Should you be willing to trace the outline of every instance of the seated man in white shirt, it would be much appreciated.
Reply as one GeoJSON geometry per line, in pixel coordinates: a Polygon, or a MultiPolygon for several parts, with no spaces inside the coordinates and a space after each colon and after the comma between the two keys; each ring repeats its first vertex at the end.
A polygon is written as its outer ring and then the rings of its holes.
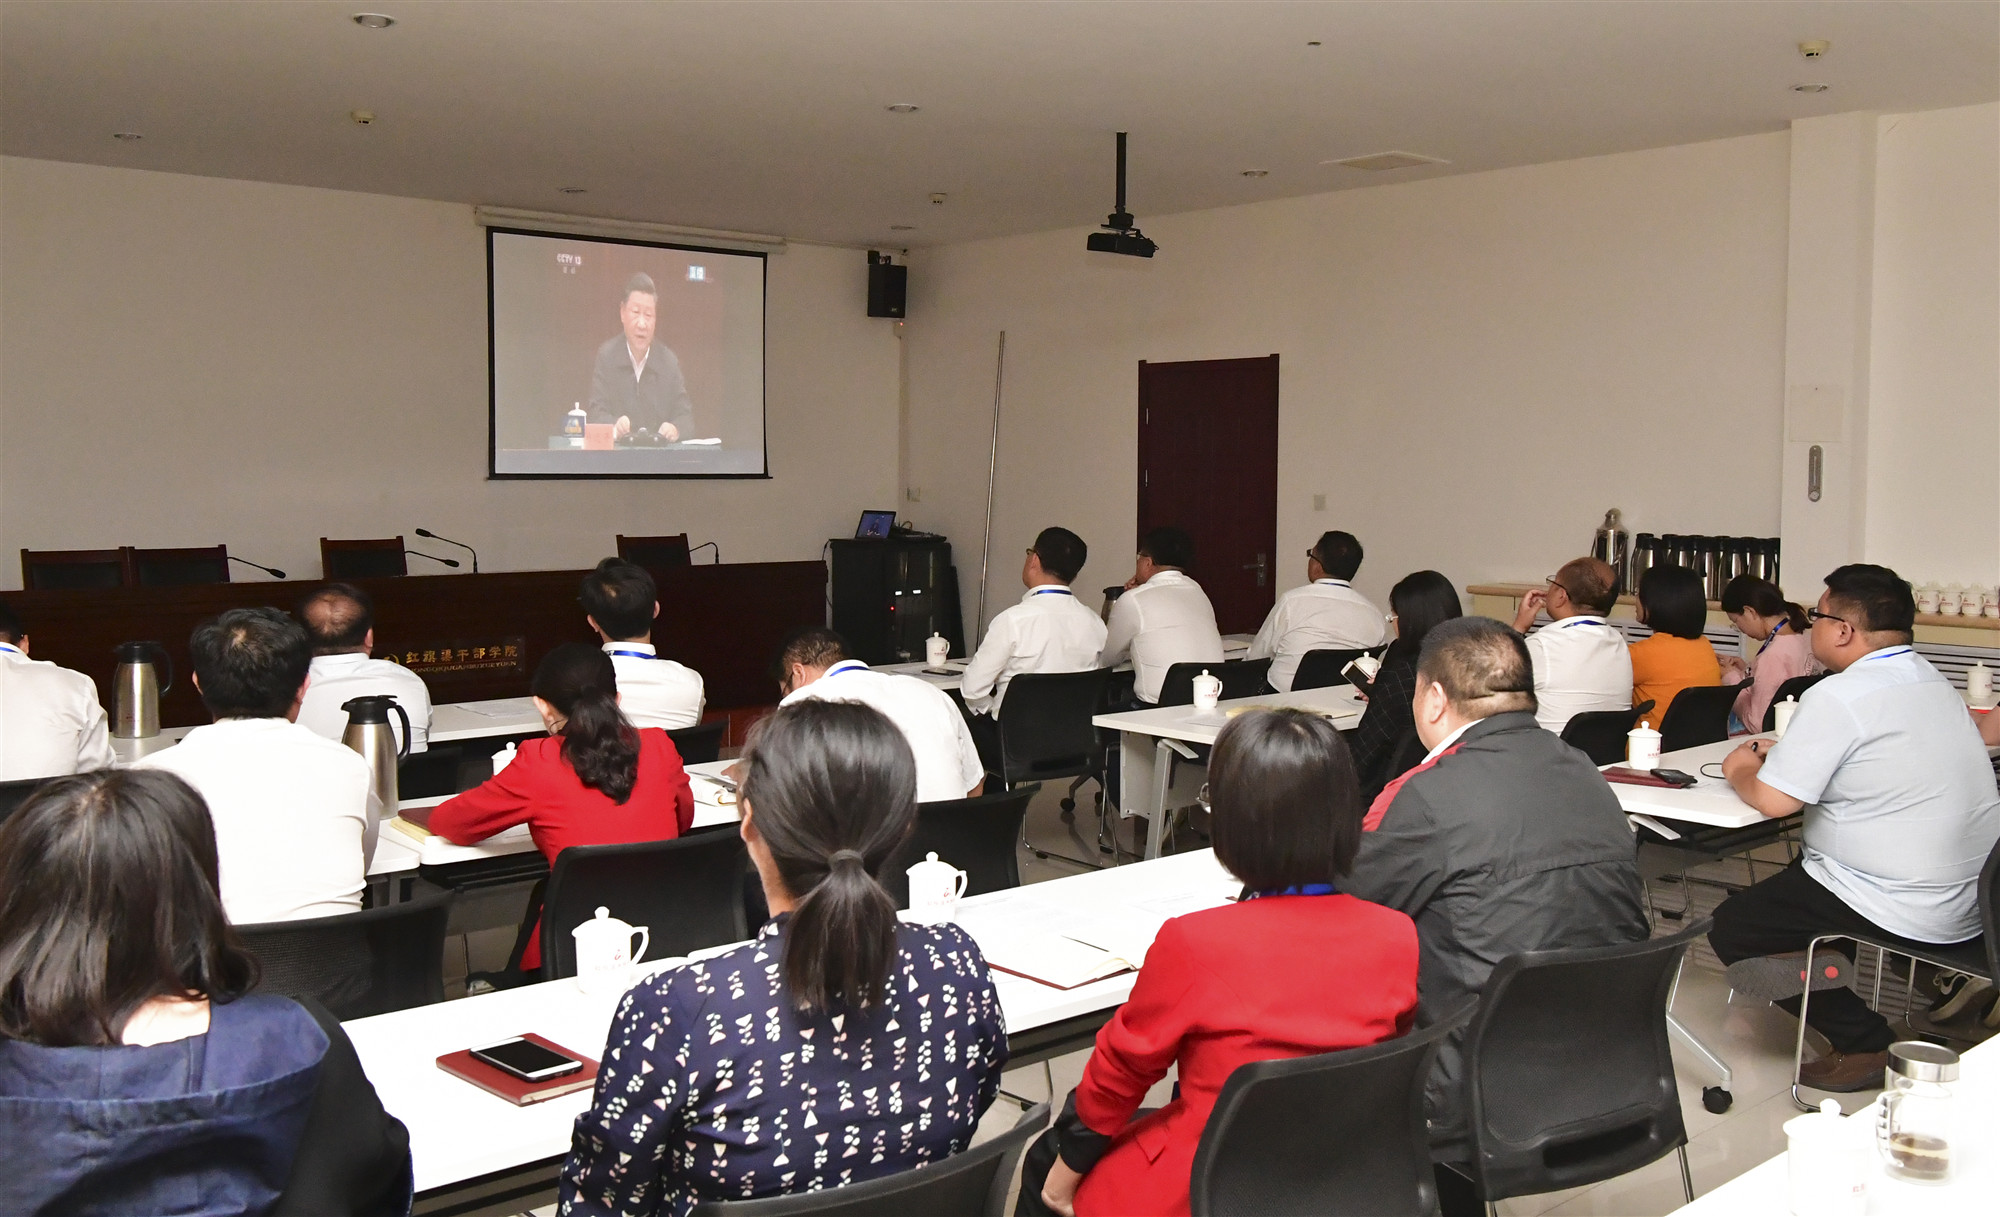
{"type": "Polygon", "coordinates": [[[1248,649],[1246,659],[1272,658],[1267,681],[1277,691],[1290,692],[1301,659],[1312,650],[1370,650],[1385,642],[1385,617],[1379,608],[1350,585],[1363,559],[1363,549],[1352,533],[1325,531],[1307,555],[1306,573],[1309,582],[1280,596],[1248,649]]]}
{"type": "Polygon", "coordinates": [[[203,796],[215,824],[223,908],[234,925],[335,915],[359,910],[381,810],[367,764],[356,751],[318,736],[295,721],[309,678],[311,644],[302,626],[276,608],[234,609],[195,629],[190,642],[196,685],[215,722],[190,731],[179,744],[147,756],[138,765],[174,772],[203,796]]]}
{"type": "Polygon", "coordinates": [[[6,604],[0,604],[0,782],[69,775],[109,767],[114,763],[105,716],[94,682],[83,674],[29,658],[30,639],[19,617],[6,604]]]}
{"type": "Polygon", "coordinates": [[[1070,586],[1087,559],[1087,547],[1081,538],[1063,527],[1044,528],[1025,556],[1021,579],[1028,590],[1019,603],[997,614],[964,672],[961,693],[970,715],[973,733],[990,772],[998,772],[996,721],[1010,681],[1019,674],[1083,672],[1094,668],[1108,631],[1099,615],[1078,603],[1070,586]]]}
{"type": "MultiPolygon", "coordinates": [[[[1885,567],[1857,563],[1832,571],[1814,612],[1809,634],[1813,655],[1833,673],[1807,691],[1781,740],[1746,742],[1723,760],[1723,773],[1743,800],[1771,819],[1804,811],[1803,855],[1783,872],[1730,896],[1717,909],[1709,941],[1723,964],[1778,970],[1797,992],[1798,957],[1768,965],[1743,962],[1804,951],[1813,937],[1845,930],[1935,944],[1962,943],[1981,933],[1977,877],[2000,832],[2000,794],[1980,736],[1957,690],[1910,646],[1916,609],[1909,585],[1885,567]]],[[[1832,1052],[1801,1067],[1800,1082],[1819,1090],[1845,1092],[1880,1088],[1894,1032],[1850,987],[1813,990],[1806,1020],[1829,1040],[1832,1052]]],[[[1798,996],[1776,1002],[1796,1016],[1798,996]]]]}
{"type": "Polygon", "coordinates": [[[1630,709],[1633,683],[1629,648],[1622,633],[1604,620],[1616,601],[1615,574],[1608,564],[1593,558],[1577,558],[1563,565],[1543,589],[1526,593],[1513,624],[1516,631],[1527,635],[1539,610],[1546,608],[1552,623],[1526,636],[1538,705],[1536,716],[1541,727],[1559,734],[1576,713],[1630,709]]]}
{"type": "MultiPolygon", "coordinates": [[[[309,686],[297,717],[298,724],[327,739],[340,742],[350,717],[342,707],[356,697],[391,694],[409,719],[409,753],[426,752],[432,713],[431,695],[421,676],[398,663],[371,658],[374,645],[372,599],[362,590],[346,583],[330,583],[308,594],[298,605],[295,615],[304,626],[314,647],[309,686]]],[[[388,719],[400,745],[403,723],[392,712],[388,719]]]]}
{"type": "Polygon", "coordinates": [[[809,698],[855,702],[870,706],[891,720],[907,739],[916,761],[919,801],[930,803],[978,796],[984,789],[984,770],[963,716],[947,694],[918,677],[878,672],[851,657],[846,642],[838,633],[823,627],[810,627],[791,636],[779,654],[783,706],[809,698]]]}
{"type": "Polygon", "coordinates": [[[657,655],[651,633],[659,608],[655,582],[643,568],[622,558],[606,558],[583,580],[580,595],[590,625],[603,642],[603,650],[611,656],[617,678],[620,707],[634,727],[654,727],[671,730],[695,726],[701,721],[705,698],[703,677],[693,669],[657,655]]]}
{"type": "Polygon", "coordinates": [[[1225,654],[1212,607],[1202,588],[1183,571],[1194,559],[1192,539],[1181,528],[1167,526],[1149,530],[1138,552],[1135,573],[1111,608],[1105,645],[1097,666],[1115,666],[1129,659],[1134,670],[1134,693],[1139,704],[1156,705],[1166,670],[1176,662],[1222,663],[1225,654]]]}

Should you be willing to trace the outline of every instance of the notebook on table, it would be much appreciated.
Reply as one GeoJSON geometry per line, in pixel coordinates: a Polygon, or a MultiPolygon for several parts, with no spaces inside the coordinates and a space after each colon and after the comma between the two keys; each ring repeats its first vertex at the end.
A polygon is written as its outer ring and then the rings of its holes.
{"type": "Polygon", "coordinates": [[[541,1081],[532,1081],[516,1077],[474,1058],[470,1048],[442,1055],[435,1060],[440,1069],[518,1106],[527,1106],[593,1086],[599,1071],[599,1062],[533,1033],[525,1033],[520,1038],[581,1061],[584,1066],[580,1071],[541,1081]]]}

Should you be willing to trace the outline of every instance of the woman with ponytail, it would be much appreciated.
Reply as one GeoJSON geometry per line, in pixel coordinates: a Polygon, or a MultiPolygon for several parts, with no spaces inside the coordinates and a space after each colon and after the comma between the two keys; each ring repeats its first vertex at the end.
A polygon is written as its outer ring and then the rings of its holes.
{"type": "MultiPolygon", "coordinates": [[[[628,843],[676,838],[692,825],[694,803],[680,756],[664,729],[632,727],[619,710],[615,671],[610,658],[596,647],[570,642],[554,648],[538,667],[530,690],[550,736],[521,743],[514,760],[485,783],[434,808],[426,825],[430,831],[460,845],[481,841],[515,825],[526,823],[536,845],[552,865],[562,850],[571,846],[628,843]]],[[[529,908],[515,967],[531,975],[539,970],[539,900],[529,908]]]]}
{"type": "Polygon", "coordinates": [[[780,708],[760,724],[746,753],[740,799],[742,833],[774,916],[751,943],[643,981],[626,995],[607,1038],[592,1108],[578,1119],[560,1180],[559,1209],[566,1214],[685,1215],[703,1200],[731,1200],[844,1186],[938,1161],[964,1149],[996,1092],[1007,1049],[999,1001],[983,958],[969,936],[954,925],[903,924],[877,877],[915,824],[916,764],[904,735],[877,710],[855,703],[807,700],[780,708]]]}

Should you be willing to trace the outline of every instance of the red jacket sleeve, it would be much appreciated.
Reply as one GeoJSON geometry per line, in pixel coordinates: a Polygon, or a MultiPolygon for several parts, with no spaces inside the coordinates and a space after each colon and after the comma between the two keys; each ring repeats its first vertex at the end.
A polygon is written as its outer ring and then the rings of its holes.
{"type": "Polygon", "coordinates": [[[433,809],[428,825],[431,832],[457,844],[473,844],[516,825],[529,822],[537,764],[545,761],[539,749],[531,750],[532,745],[542,741],[532,741],[520,747],[513,762],[477,788],[458,795],[433,809]]]}
{"type": "Polygon", "coordinates": [[[680,756],[670,737],[663,729],[650,728],[642,732],[642,756],[650,749],[664,768],[659,774],[668,784],[673,802],[673,812],[677,836],[685,836],[690,830],[694,819],[695,803],[691,790],[691,783],[680,756]]]}
{"type": "Polygon", "coordinates": [[[1076,1114],[1091,1131],[1110,1137],[1124,1129],[1151,1087],[1163,1078],[1177,1057],[1183,1038],[1194,1028],[1189,1015],[1213,1007],[1198,998],[1204,972],[1190,956],[1175,920],[1163,925],[1134,984],[1130,997],[1100,1032],[1075,1094],[1076,1114]]]}

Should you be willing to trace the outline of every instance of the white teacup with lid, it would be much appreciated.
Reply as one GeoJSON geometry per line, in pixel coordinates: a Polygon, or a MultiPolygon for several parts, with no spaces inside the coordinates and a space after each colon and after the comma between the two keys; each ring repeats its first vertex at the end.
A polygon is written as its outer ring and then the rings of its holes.
{"type": "Polygon", "coordinates": [[[1774,704],[1773,711],[1774,735],[1781,738],[1787,730],[1798,708],[1798,703],[1795,697],[1788,696],[1784,701],[1774,704]]]}
{"type": "Polygon", "coordinates": [[[950,642],[939,634],[935,633],[925,642],[926,660],[929,667],[940,667],[949,659],[950,642]]]}
{"type": "Polygon", "coordinates": [[[1817,1111],[1786,1121],[1789,1210],[1798,1217],[1860,1217],[1866,1211],[1867,1183],[1872,1165],[1871,1131],[1864,1121],[1850,1121],[1842,1116],[1838,1100],[1824,1099],[1817,1111]]]}
{"type": "Polygon", "coordinates": [[[938,854],[932,850],[925,859],[907,868],[909,908],[915,919],[925,924],[939,924],[950,921],[955,915],[958,902],[963,896],[969,878],[968,873],[940,860],[938,854]]]}
{"type": "Polygon", "coordinates": [[[1198,711],[1211,711],[1215,709],[1220,699],[1222,688],[1222,681],[1210,673],[1207,669],[1203,669],[1193,680],[1193,704],[1198,711]]]}
{"type": "Polygon", "coordinates": [[[650,943],[649,927],[635,927],[610,915],[607,907],[596,908],[594,918],[581,923],[571,932],[575,941],[578,988],[585,993],[622,992],[629,987],[632,964],[643,957],[650,943]],[[639,942],[635,950],[631,940],[637,934],[639,942]]]}
{"type": "Polygon", "coordinates": [[[1651,728],[1648,721],[1643,720],[1628,733],[1627,765],[1631,768],[1648,772],[1658,767],[1661,756],[1661,732],[1651,728]]]}

